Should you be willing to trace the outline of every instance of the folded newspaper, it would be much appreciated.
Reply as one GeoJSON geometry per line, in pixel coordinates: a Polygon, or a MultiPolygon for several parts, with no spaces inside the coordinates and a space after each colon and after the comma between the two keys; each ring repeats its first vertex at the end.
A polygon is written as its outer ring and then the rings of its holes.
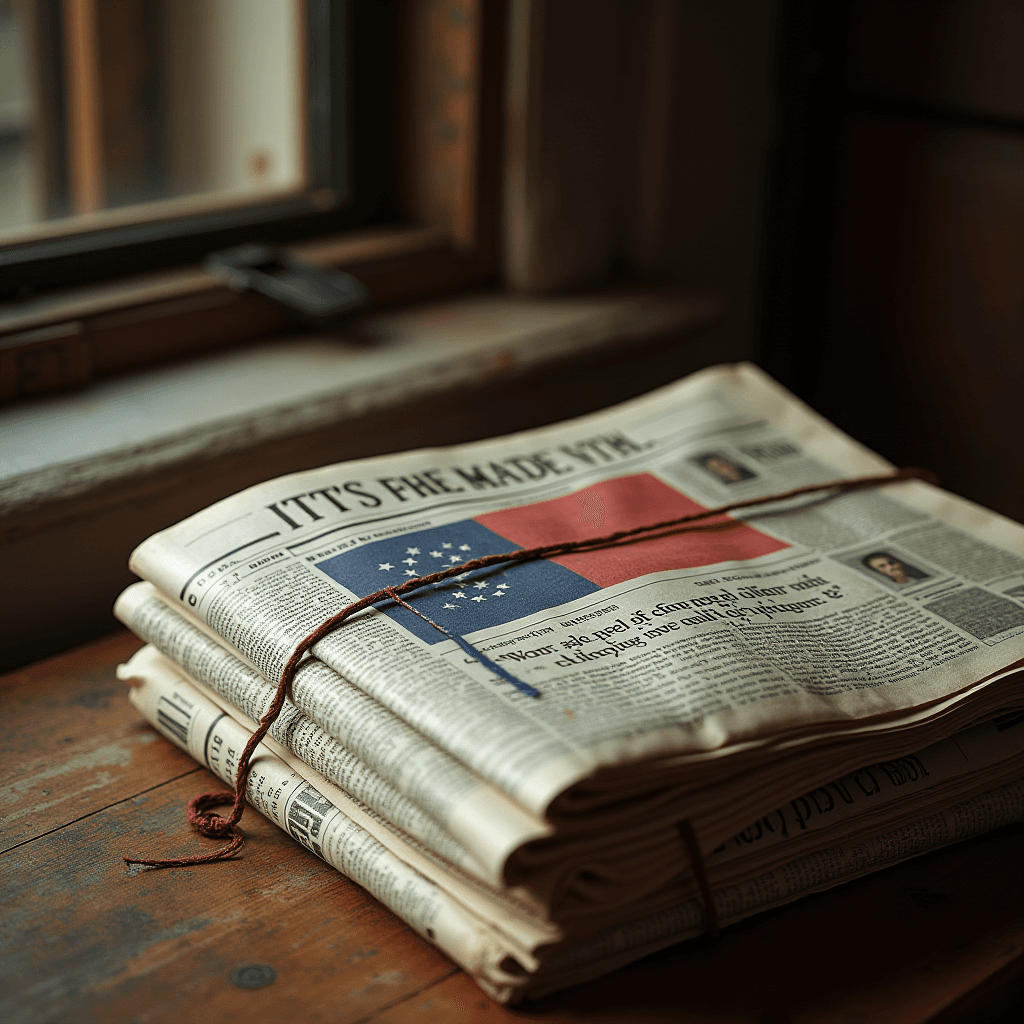
{"type": "MultiPolygon", "coordinates": [[[[516,999],[580,981],[701,930],[708,919],[681,822],[697,837],[718,917],[725,923],[1024,815],[1024,737],[1013,712],[1024,705],[1024,527],[919,480],[876,489],[798,497],[649,539],[528,562],[479,568],[367,608],[315,645],[296,673],[287,702],[248,772],[249,802],[387,904],[466,968],[495,999],[516,999]]],[[[123,671],[143,716],[229,782],[242,747],[270,703],[289,657],[317,626],[359,597],[485,555],[631,529],[731,502],[893,469],[749,365],[713,368],[608,411],[499,439],[339,464],[270,481],[214,505],[141,544],[130,565],[144,579],[121,595],[115,613],[149,644],[123,671]]]]}

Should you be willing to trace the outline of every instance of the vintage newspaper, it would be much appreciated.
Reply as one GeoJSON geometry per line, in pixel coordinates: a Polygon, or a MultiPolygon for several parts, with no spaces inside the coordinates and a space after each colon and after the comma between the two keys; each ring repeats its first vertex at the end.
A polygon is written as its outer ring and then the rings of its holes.
{"type": "MultiPolygon", "coordinates": [[[[1020,677],[1006,671],[1024,657],[1024,528],[929,485],[909,481],[880,490],[803,501],[656,540],[465,575],[409,599],[448,633],[388,601],[356,617],[313,649],[317,662],[332,671],[322,691],[350,685],[531,815],[565,829],[586,829],[595,816],[661,823],[724,806],[712,789],[785,754],[793,760],[786,791],[765,791],[775,802],[861,764],[853,740],[871,757],[900,756],[1023,699],[1020,677]],[[541,692],[528,698],[466,652],[455,634],[541,692]]],[[[612,410],[508,438],[341,464],[273,480],[236,495],[149,539],[134,554],[131,567],[273,682],[292,650],[319,623],[358,596],[476,556],[638,526],[742,497],[776,493],[803,484],[884,471],[889,465],[810,411],[752,365],[714,368],[612,410]]],[[[707,849],[744,820],[721,817],[699,834],[707,849]]],[[[453,835],[451,806],[440,817],[453,835]]]]}
{"type": "MultiPolygon", "coordinates": [[[[252,762],[247,796],[253,805],[310,850],[358,882],[456,960],[489,994],[502,1001],[540,994],[596,976],[671,943],[699,934],[704,928],[703,910],[685,877],[615,917],[602,912],[590,926],[564,932],[550,927],[495,891],[475,884],[454,866],[424,855],[422,850],[270,738],[252,762]]],[[[1024,818],[1024,715],[1017,713],[983,725],[903,759],[867,766],[774,810],[708,856],[717,912],[726,924],[962,838],[1024,818]]],[[[227,781],[233,781],[235,758],[253,726],[242,717],[233,718],[168,659],[147,646],[118,673],[133,684],[131,698],[143,715],[163,734],[227,781]]]]}

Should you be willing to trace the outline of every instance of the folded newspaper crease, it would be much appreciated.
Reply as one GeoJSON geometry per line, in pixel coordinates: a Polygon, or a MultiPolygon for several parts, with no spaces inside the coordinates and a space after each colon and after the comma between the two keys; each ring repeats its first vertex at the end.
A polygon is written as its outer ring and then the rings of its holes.
{"type": "MultiPolygon", "coordinates": [[[[517,961],[520,981],[499,980],[489,954],[451,952],[491,992],[539,991],[544,978],[580,977],[685,932],[679,906],[702,918],[677,822],[693,823],[717,895],[754,877],[860,835],[880,867],[879,836],[1024,775],[1013,729],[983,723],[1024,704],[1024,528],[921,481],[744,512],[713,528],[521,564],[470,569],[406,596],[410,604],[541,692],[539,700],[518,692],[462,647],[400,606],[366,609],[317,643],[296,672],[289,699],[262,746],[308,782],[366,834],[445,893],[470,892],[491,944],[506,919],[519,921],[517,961]],[[875,784],[891,796],[866,805],[856,793],[875,784]],[[916,767],[941,746],[945,768],[916,767]],[[960,749],[968,735],[983,737],[969,756],[960,749]],[[604,945],[587,935],[619,928],[604,945]]],[[[146,670],[189,687],[249,736],[272,699],[283,667],[305,637],[345,606],[391,585],[496,553],[605,534],[828,480],[886,473],[891,467],[812,412],[751,365],[713,368],[612,410],[512,437],[329,466],[252,487],[149,539],[133,554],[132,567],[144,580],[121,595],[115,613],[165,657],[146,670]]]]}

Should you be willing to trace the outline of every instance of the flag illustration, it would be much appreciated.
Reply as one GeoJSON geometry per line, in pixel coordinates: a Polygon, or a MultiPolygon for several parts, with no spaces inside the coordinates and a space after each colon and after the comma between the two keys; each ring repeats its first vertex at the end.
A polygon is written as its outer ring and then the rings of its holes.
{"type": "MultiPolygon", "coordinates": [[[[374,542],[318,563],[316,567],[360,597],[482,556],[564,541],[581,540],[699,512],[704,508],[648,473],[603,481],[576,493],[374,542]]],[[[732,560],[748,560],[789,546],[747,525],[723,516],[695,531],[584,553],[574,553],[552,559],[471,571],[404,596],[411,605],[455,635],[466,635],[581,598],[615,584],[663,570],[697,567],[732,560]]],[[[444,635],[405,608],[383,601],[377,607],[429,645],[445,641],[444,635]]]]}

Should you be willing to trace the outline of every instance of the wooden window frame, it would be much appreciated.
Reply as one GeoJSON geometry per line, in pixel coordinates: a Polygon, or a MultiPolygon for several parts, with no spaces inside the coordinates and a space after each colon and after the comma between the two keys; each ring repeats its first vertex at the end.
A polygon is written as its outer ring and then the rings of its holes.
{"type": "MultiPolygon", "coordinates": [[[[504,127],[507,4],[502,0],[402,0],[399,6],[397,162],[402,172],[396,187],[402,223],[291,244],[306,259],[347,270],[365,282],[377,307],[420,299],[493,280],[497,273],[502,200],[500,184],[504,127]]],[[[196,266],[67,290],[0,305],[0,402],[16,401],[85,384],[98,377],[222,347],[286,329],[292,321],[286,311],[255,295],[234,293],[196,266]]]]}

